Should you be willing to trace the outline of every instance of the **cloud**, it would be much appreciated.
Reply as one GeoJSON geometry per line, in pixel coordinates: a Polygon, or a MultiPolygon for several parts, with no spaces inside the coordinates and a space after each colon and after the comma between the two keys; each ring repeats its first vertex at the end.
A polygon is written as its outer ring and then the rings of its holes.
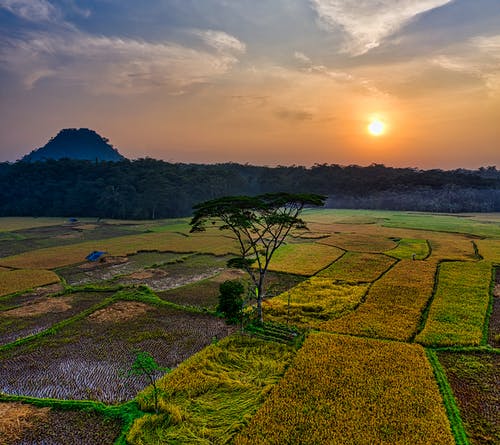
{"type": "Polygon", "coordinates": [[[170,42],[150,42],[126,38],[94,36],[74,30],[66,30],[58,34],[44,33],[30,33],[22,39],[9,39],[8,44],[0,50],[0,60],[6,68],[19,74],[28,88],[33,88],[42,78],[54,78],[84,87],[94,93],[130,94],[143,92],[155,87],[163,87],[172,93],[179,93],[190,85],[209,82],[214,78],[228,72],[238,60],[233,53],[236,49],[241,52],[243,44],[237,45],[238,40],[224,33],[208,34],[215,50],[200,50],[170,42]]]}
{"type": "Polygon", "coordinates": [[[235,37],[226,33],[221,31],[211,30],[198,30],[193,33],[202,38],[205,43],[210,46],[222,53],[227,52],[244,53],[246,50],[246,45],[239,40],[235,37]]]}
{"type": "Polygon", "coordinates": [[[334,30],[342,29],[348,36],[342,51],[354,56],[363,54],[379,46],[388,37],[392,35],[417,16],[422,13],[450,3],[453,0],[400,0],[396,2],[392,0],[309,0],[319,19],[321,26],[328,30],[334,30]]]}
{"type": "Polygon", "coordinates": [[[279,109],[274,114],[279,118],[286,121],[297,122],[312,120],[315,115],[309,111],[305,110],[279,109]]]}
{"type": "Polygon", "coordinates": [[[466,74],[480,79],[491,94],[496,95],[500,94],[500,35],[495,35],[491,36],[478,36],[471,39],[448,54],[442,54],[433,58],[432,63],[445,70],[466,74]]]}
{"type": "Polygon", "coordinates": [[[0,6],[20,18],[33,22],[54,22],[60,19],[60,11],[47,0],[0,0],[0,6]]]}

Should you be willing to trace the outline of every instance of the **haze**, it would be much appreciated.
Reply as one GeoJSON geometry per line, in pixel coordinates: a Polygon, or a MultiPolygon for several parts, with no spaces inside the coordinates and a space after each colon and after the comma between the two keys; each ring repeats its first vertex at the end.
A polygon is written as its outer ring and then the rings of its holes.
{"type": "Polygon", "coordinates": [[[471,168],[500,164],[500,8],[499,0],[233,0],[152,0],[144,3],[133,0],[0,0],[0,161],[14,161],[53,138],[62,127],[89,127],[106,137],[128,158],[151,157],[170,161],[203,163],[230,162],[275,165],[329,163],[366,165],[374,163],[425,168],[471,168]],[[385,123],[384,134],[374,137],[366,128],[376,118],[385,123]]]}

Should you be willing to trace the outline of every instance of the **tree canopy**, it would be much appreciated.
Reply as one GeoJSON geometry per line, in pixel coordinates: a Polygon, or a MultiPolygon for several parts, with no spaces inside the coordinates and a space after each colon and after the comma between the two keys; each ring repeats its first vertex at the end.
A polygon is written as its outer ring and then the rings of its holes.
{"type": "Polygon", "coordinates": [[[240,256],[230,261],[230,265],[240,267],[247,271],[257,290],[257,313],[259,320],[263,321],[262,310],[262,303],[265,293],[265,277],[273,254],[283,243],[293,229],[307,229],[306,224],[299,216],[306,206],[323,206],[326,200],[325,196],[314,194],[295,194],[279,192],[252,196],[230,196],[203,202],[194,206],[194,213],[190,223],[192,227],[191,232],[197,232],[206,230],[206,225],[219,223],[219,230],[228,230],[232,232],[239,245],[240,256]]]}

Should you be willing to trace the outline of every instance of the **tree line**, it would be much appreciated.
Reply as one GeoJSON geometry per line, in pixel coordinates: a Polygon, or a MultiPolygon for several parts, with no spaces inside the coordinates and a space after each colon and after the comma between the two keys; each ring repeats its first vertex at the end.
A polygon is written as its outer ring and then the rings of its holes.
{"type": "Polygon", "coordinates": [[[315,193],[328,196],[327,206],[335,208],[358,208],[447,212],[489,212],[500,211],[500,171],[492,166],[474,170],[422,170],[410,168],[396,168],[375,164],[365,167],[354,165],[318,164],[308,168],[296,165],[272,167],[245,165],[233,163],[217,164],[180,164],[147,158],[132,161],[98,162],[64,159],[33,162],[0,163],[0,216],[86,216],[127,219],[150,219],[189,216],[195,203],[230,195],[252,195],[281,192],[300,193],[315,193]]]}

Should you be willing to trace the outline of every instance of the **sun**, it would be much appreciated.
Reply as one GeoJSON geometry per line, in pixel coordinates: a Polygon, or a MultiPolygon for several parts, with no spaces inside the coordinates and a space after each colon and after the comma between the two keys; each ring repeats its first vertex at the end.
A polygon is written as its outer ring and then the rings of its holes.
{"type": "Polygon", "coordinates": [[[368,128],[368,130],[371,135],[376,136],[380,136],[385,133],[386,126],[385,123],[378,119],[374,119],[369,123],[368,128]]]}

